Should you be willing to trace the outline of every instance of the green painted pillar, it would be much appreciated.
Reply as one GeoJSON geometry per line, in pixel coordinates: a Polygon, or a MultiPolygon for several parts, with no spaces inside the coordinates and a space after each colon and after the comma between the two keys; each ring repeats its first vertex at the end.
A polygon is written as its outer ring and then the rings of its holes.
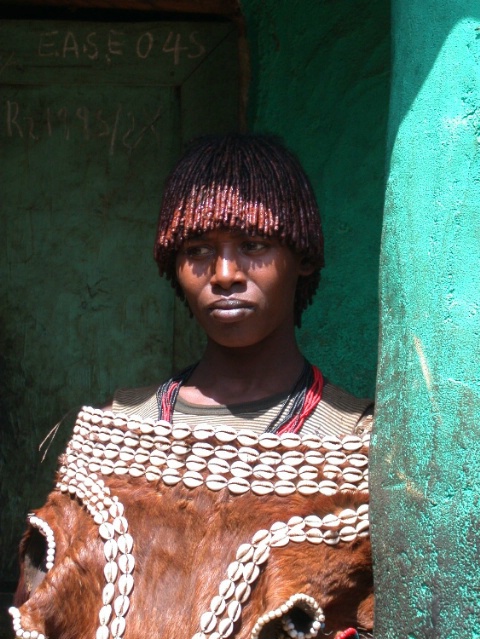
{"type": "Polygon", "coordinates": [[[389,166],[381,257],[381,327],[376,426],[371,467],[372,533],[376,581],[376,639],[471,639],[480,636],[480,3],[476,0],[393,0],[393,78],[389,126],[389,166]]]}

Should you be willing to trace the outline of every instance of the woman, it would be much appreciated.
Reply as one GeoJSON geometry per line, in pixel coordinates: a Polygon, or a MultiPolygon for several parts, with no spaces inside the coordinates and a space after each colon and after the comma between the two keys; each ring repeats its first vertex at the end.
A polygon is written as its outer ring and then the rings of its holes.
{"type": "Polygon", "coordinates": [[[257,431],[314,433],[318,435],[360,433],[371,426],[372,403],[368,400],[357,399],[325,380],[319,370],[304,359],[296,342],[295,325],[300,326],[302,312],[311,302],[320,280],[320,270],[324,264],[322,228],[313,190],[297,159],[276,140],[266,136],[233,134],[226,136],[201,138],[190,147],[174,169],[166,185],[155,246],[155,257],[161,274],[168,278],[206,334],[207,346],[201,360],[158,387],[116,391],[112,407],[114,412],[194,424],[205,420],[213,424],[225,423],[257,431]]]}

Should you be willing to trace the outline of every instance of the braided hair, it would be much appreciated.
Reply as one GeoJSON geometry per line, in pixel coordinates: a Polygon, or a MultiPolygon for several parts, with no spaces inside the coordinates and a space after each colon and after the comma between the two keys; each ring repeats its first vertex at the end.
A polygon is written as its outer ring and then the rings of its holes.
{"type": "Polygon", "coordinates": [[[273,136],[235,133],[222,136],[205,136],[194,141],[174,168],[166,183],[159,219],[154,254],[160,273],[169,279],[180,298],[185,299],[177,280],[175,264],[177,251],[187,238],[218,228],[243,230],[247,233],[276,238],[315,267],[313,274],[299,277],[295,298],[295,324],[300,326],[302,312],[312,301],[320,280],[320,270],[324,265],[323,237],[320,217],[312,187],[297,158],[273,136]]]}

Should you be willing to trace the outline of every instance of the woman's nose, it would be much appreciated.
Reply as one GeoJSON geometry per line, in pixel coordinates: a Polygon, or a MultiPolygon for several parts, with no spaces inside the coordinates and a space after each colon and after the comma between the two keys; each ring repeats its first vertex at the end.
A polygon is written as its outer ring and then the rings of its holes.
{"type": "Polygon", "coordinates": [[[244,275],[239,266],[237,259],[231,254],[223,252],[217,255],[214,264],[212,278],[212,284],[216,284],[225,289],[229,288],[235,283],[244,281],[244,275]]]}

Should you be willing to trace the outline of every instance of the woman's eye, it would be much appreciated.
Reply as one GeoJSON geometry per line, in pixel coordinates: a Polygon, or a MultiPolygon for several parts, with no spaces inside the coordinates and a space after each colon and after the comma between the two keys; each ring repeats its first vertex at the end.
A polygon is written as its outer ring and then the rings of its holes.
{"type": "Polygon", "coordinates": [[[268,245],[265,241],[261,241],[251,240],[253,241],[248,241],[243,243],[243,250],[247,252],[259,252],[266,249],[268,245]]]}
{"type": "Polygon", "coordinates": [[[203,245],[192,245],[184,247],[184,252],[188,257],[195,258],[205,257],[210,255],[211,251],[210,247],[203,245]]]}

